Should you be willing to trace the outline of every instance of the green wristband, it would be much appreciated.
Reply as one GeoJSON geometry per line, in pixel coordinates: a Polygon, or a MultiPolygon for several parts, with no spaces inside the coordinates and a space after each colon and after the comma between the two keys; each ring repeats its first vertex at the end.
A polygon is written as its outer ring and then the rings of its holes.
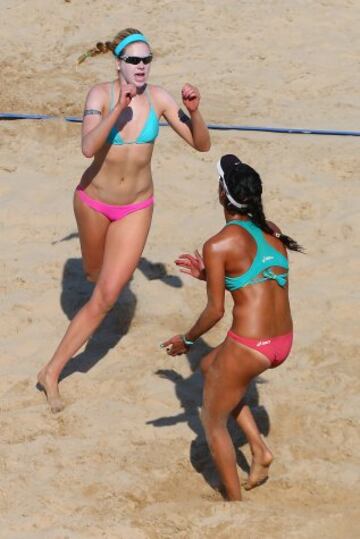
{"type": "Polygon", "coordinates": [[[195,343],[193,341],[186,339],[185,335],[181,335],[181,337],[183,341],[183,343],[187,346],[191,346],[195,343]]]}

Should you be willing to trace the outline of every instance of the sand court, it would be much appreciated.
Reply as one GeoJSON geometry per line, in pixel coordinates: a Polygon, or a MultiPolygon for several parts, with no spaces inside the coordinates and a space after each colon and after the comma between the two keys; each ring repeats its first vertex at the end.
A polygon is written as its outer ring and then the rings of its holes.
{"type": "MultiPolygon", "coordinates": [[[[123,26],[134,25],[150,38],[155,54],[150,82],[165,86],[180,103],[180,87],[188,81],[200,87],[202,112],[207,122],[359,130],[358,9],[356,2],[288,2],[284,0],[244,2],[228,1],[220,10],[217,2],[142,1],[129,5],[113,2],[1,1],[4,18],[0,111],[55,114],[58,119],[42,121],[1,121],[0,176],[1,283],[0,442],[0,539],[97,539],[220,538],[299,539],[352,537],[358,520],[359,486],[359,399],[357,330],[359,255],[359,138],[212,131],[212,149],[202,155],[185,146],[168,127],[161,127],[153,158],[156,203],[152,227],[141,262],[111,313],[87,345],[67,366],[60,386],[67,408],[53,417],[35,386],[37,371],[53,351],[72,316],[91,293],[91,285],[84,280],[76,225],[72,210],[72,194],[87,163],[80,150],[80,125],[63,122],[63,115],[80,116],[88,87],[115,75],[111,56],[97,57],[76,68],[76,58],[97,41],[109,39],[123,26]],[[195,250],[223,224],[217,200],[216,160],[222,153],[235,153],[259,171],[263,179],[266,215],[306,247],[307,255],[292,253],[290,285],[295,329],[294,350],[284,365],[261,376],[250,390],[250,404],[275,458],[267,484],[244,495],[244,504],[227,504],[214,488],[217,480],[200,421],[202,379],[196,368],[201,355],[224,339],[230,320],[230,300],[225,318],[194,347],[188,357],[170,358],[158,347],[161,341],[187,327],[205,303],[204,285],[180,274],[173,262],[180,252],[195,250]]],[[[250,455],[241,432],[233,432],[242,480],[246,479],[250,455]]]]}

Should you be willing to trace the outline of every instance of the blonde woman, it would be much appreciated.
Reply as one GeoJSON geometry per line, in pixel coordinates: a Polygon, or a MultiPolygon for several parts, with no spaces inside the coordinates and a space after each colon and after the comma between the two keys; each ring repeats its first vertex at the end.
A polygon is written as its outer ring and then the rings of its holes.
{"type": "Polygon", "coordinates": [[[74,317],[53,356],[38,374],[38,383],[46,394],[52,412],[62,411],[64,404],[59,393],[58,382],[61,372],[70,359],[91,336],[114,304],[119,294],[132,275],[139,261],[149,232],[154,205],[151,160],[154,145],[159,129],[159,118],[163,116],[177,134],[198,151],[208,151],[210,147],[209,132],[199,111],[200,95],[198,89],[188,83],[183,86],[181,95],[188,114],[183,113],[171,95],[161,87],[148,84],[151,63],[153,58],[149,41],[139,30],[128,28],[117,34],[112,42],[99,43],[78,59],[80,63],[89,57],[110,51],[113,55],[118,75],[115,80],[98,84],[91,88],[86,98],[82,128],[82,153],[93,160],[83,174],[74,194],[74,209],[79,233],[84,269],[87,278],[96,284],[90,299],[74,317]]]}

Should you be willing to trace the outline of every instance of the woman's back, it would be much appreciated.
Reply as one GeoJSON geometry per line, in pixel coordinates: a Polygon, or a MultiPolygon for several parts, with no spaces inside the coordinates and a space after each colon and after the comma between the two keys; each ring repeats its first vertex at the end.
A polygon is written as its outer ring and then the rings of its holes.
{"type": "Polygon", "coordinates": [[[266,337],[271,337],[288,333],[292,330],[292,322],[289,303],[288,290],[288,264],[285,247],[281,241],[274,236],[265,233],[250,220],[235,220],[228,223],[218,236],[225,250],[224,264],[225,268],[225,286],[232,294],[234,302],[232,331],[249,338],[266,337]]]}

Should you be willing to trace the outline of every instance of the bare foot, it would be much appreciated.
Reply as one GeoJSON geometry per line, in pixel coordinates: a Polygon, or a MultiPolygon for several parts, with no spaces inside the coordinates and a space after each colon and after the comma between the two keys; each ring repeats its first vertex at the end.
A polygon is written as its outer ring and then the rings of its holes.
{"type": "Polygon", "coordinates": [[[268,479],[269,468],[272,462],[273,458],[272,454],[270,450],[266,449],[259,455],[254,455],[252,461],[248,478],[244,486],[245,490],[250,490],[261,485],[265,483],[268,479]]]}
{"type": "Polygon", "coordinates": [[[52,412],[57,413],[63,410],[65,406],[60,396],[57,383],[52,382],[49,377],[45,367],[38,374],[38,386],[46,395],[48,403],[52,412]]]}

